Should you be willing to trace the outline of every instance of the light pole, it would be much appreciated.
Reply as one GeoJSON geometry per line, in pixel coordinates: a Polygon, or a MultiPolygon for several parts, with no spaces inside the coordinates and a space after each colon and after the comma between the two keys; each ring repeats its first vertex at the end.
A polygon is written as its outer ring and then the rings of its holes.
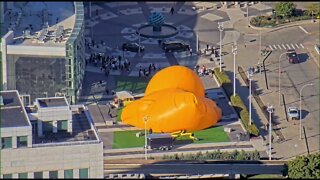
{"type": "Polygon", "coordinates": [[[252,117],[251,119],[252,115],[252,111],[251,113],[252,109],[252,101],[251,103],[252,95],[252,82],[253,72],[251,69],[248,74],[249,76],[249,125],[253,124],[252,123],[252,117]]]}
{"type": "Polygon", "coordinates": [[[140,30],[138,35],[139,37],[138,36],[139,39],[139,43],[138,52],[140,57],[140,30]]]}
{"type": "Polygon", "coordinates": [[[222,66],[221,62],[222,62],[221,54],[222,42],[221,43],[222,39],[221,41],[222,37],[221,39],[223,28],[223,23],[222,22],[218,22],[218,28],[220,32],[220,54],[219,52],[220,56],[220,64],[219,62],[220,69],[220,73],[222,70],[222,66]]]}
{"type": "Polygon", "coordinates": [[[91,0],[89,3],[89,12],[90,10],[89,15],[91,19],[91,0]]]}
{"type": "Polygon", "coordinates": [[[279,70],[278,77],[279,81],[278,79],[279,85],[279,104],[281,107],[281,81],[280,77],[281,73],[281,63],[280,62],[282,55],[287,54],[287,52],[282,53],[279,57],[279,70]]]}
{"type": "Polygon", "coordinates": [[[145,123],[145,160],[147,160],[147,124],[149,117],[150,116],[145,116],[143,119],[145,123]]]}
{"type": "Polygon", "coordinates": [[[197,31],[196,34],[196,52],[199,53],[199,39],[197,31]]]}
{"type": "Polygon", "coordinates": [[[271,145],[272,139],[271,141],[272,136],[271,131],[271,122],[272,124],[271,119],[271,114],[273,113],[274,109],[272,105],[268,105],[267,111],[269,112],[269,160],[271,160],[271,154],[272,156],[271,151],[271,147],[272,149],[271,145]]]}
{"type": "Polygon", "coordinates": [[[259,67],[259,71],[261,74],[261,71],[260,62],[262,58],[262,55],[261,42],[262,44],[261,39],[261,30],[259,30],[259,37],[260,35],[259,42],[259,54],[260,52],[259,57],[258,65],[259,67]]]}
{"type": "Polygon", "coordinates": [[[302,107],[301,103],[302,105],[302,91],[305,87],[309,86],[313,86],[313,85],[311,82],[310,84],[306,84],[301,88],[300,93],[300,115],[299,113],[300,119],[300,141],[302,138],[302,132],[301,134],[302,130],[302,122],[301,119],[302,121],[302,116],[301,111],[302,113],[301,107],[302,109],[301,105],[302,107]]]}
{"type": "Polygon", "coordinates": [[[237,53],[237,45],[235,41],[233,46],[232,44],[232,52],[234,56],[234,66],[233,71],[234,69],[233,84],[233,96],[237,95],[236,94],[236,80],[235,75],[236,77],[235,62],[235,57],[237,53]]]}
{"type": "Polygon", "coordinates": [[[247,2],[247,19],[248,27],[250,27],[249,16],[249,9],[248,11],[249,4],[247,2]]]}

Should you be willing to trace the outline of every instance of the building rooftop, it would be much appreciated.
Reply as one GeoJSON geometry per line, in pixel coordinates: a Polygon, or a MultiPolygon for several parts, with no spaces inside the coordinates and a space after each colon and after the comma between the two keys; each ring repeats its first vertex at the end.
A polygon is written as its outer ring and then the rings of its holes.
{"type": "Polygon", "coordinates": [[[23,106],[19,97],[19,95],[17,91],[1,91],[2,102],[1,103],[1,119],[0,117],[1,124],[1,128],[14,127],[29,126],[29,120],[24,110],[23,111],[23,106]]]}
{"type": "Polygon", "coordinates": [[[43,46],[59,46],[63,47],[65,43],[69,37],[73,29],[75,22],[75,10],[73,2],[32,2],[29,1],[25,2],[15,2],[12,6],[7,8],[5,12],[5,19],[3,27],[4,28],[3,32],[6,32],[10,30],[14,30],[14,41],[9,44],[12,45],[20,45],[43,46]]]}
{"type": "Polygon", "coordinates": [[[33,144],[55,143],[66,142],[88,141],[91,140],[98,140],[98,139],[94,131],[96,131],[95,130],[91,128],[90,122],[85,113],[79,108],[77,111],[73,110],[72,113],[72,133],[65,132],[51,133],[44,134],[44,137],[38,137],[37,132],[33,131],[33,144]]]}
{"type": "Polygon", "coordinates": [[[64,106],[68,106],[68,105],[65,98],[63,97],[52,97],[50,98],[39,98],[35,101],[39,101],[38,102],[41,108],[45,107],[51,107],[64,106]]]}

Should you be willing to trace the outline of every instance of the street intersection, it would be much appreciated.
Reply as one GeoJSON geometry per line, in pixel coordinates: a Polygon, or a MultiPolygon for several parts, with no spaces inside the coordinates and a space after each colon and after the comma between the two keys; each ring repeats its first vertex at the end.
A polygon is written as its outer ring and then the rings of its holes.
{"type": "MultiPolygon", "coordinates": [[[[299,25],[286,27],[276,30],[272,30],[248,28],[247,23],[246,8],[234,7],[227,8],[223,7],[217,9],[221,3],[213,2],[215,8],[194,10],[194,4],[190,2],[171,3],[167,2],[159,3],[112,2],[108,3],[93,3],[91,10],[91,18],[87,16],[86,27],[86,42],[95,41],[98,46],[87,48],[86,53],[102,53],[114,56],[123,56],[132,62],[133,67],[127,75],[133,77],[138,77],[139,66],[146,67],[151,63],[155,63],[157,67],[163,68],[177,63],[193,68],[196,64],[205,65],[209,68],[218,67],[218,64],[211,62],[208,56],[196,55],[196,37],[199,37],[199,49],[204,50],[207,45],[218,47],[220,42],[218,26],[218,22],[224,22],[224,29],[222,33],[222,55],[223,69],[233,81],[233,55],[231,51],[233,42],[237,42],[238,50],[236,57],[236,66],[240,66],[244,69],[255,66],[263,61],[260,56],[259,49],[268,49],[273,51],[266,60],[266,66],[269,89],[266,88],[264,74],[255,74],[253,78],[253,91],[259,91],[259,95],[265,105],[271,104],[276,108],[272,117],[277,124],[274,128],[281,132],[285,140],[273,143],[273,157],[280,159],[288,159],[300,154],[319,150],[319,68],[315,62],[320,56],[310,52],[314,44],[319,42],[319,21],[315,23],[309,22],[299,25]],[[179,30],[179,34],[170,40],[182,40],[190,44],[194,52],[192,56],[188,53],[176,53],[168,54],[164,53],[155,40],[144,38],[139,39],[146,48],[146,52],[142,54],[129,52],[122,52],[119,47],[125,42],[138,42],[138,37],[134,32],[138,26],[147,22],[148,13],[156,11],[163,12],[166,23],[175,25],[179,30]],[[307,140],[299,138],[299,121],[287,121],[285,109],[291,106],[299,106],[300,91],[302,87],[309,83],[315,84],[304,89],[302,99],[302,122],[305,129],[307,140]],[[289,49],[296,49],[302,62],[298,64],[289,64],[284,54],[280,60],[281,71],[280,75],[281,81],[281,105],[279,105],[279,56],[289,49]],[[175,13],[171,16],[169,9],[175,6],[175,13]],[[282,93],[285,100],[285,108],[283,104],[282,93]]],[[[112,76],[107,77],[96,67],[88,64],[84,87],[84,97],[89,96],[92,91],[90,84],[103,79],[107,81],[110,88],[114,88],[114,76],[119,76],[121,72],[113,72],[112,76]]],[[[265,149],[269,138],[268,133],[264,128],[268,122],[256,102],[252,99],[252,115],[253,121],[259,129],[264,140],[265,149]]],[[[247,86],[236,70],[236,82],[237,92],[245,103],[249,108],[249,92],[247,86]]],[[[260,14],[270,14],[272,7],[267,3],[263,2],[249,6],[249,17],[260,14]]],[[[109,99],[113,97],[102,92],[99,97],[109,99]]]]}

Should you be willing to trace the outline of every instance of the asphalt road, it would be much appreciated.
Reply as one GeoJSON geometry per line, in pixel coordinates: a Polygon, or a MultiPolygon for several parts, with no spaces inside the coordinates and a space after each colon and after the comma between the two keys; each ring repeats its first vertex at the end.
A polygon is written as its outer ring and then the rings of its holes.
{"type": "Polygon", "coordinates": [[[146,165],[138,164],[104,164],[105,173],[109,174],[110,173],[132,173],[155,174],[185,174],[189,175],[202,174],[282,174],[282,169],[283,171],[284,166],[280,164],[198,164],[176,163],[175,164],[169,163],[164,163],[160,164],[144,164],[146,165]]]}

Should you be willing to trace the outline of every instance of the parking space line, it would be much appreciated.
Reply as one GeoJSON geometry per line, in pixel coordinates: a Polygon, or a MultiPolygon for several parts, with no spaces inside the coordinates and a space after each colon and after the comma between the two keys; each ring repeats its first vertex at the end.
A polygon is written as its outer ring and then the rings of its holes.
{"type": "Polygon", "coordinates": [[[270,50],[274,51],[273,50],[273,49],[271,45],[269,45],[270,50]]]}
{"type": "Polygon", "coordinates": [[[295,49],[294,45],[292,44],[290,44],[293,49],[295,49]]]}
{"type": "Polygon", "coordinates": [[[287,48],[283,45],[285,44],[281,44],[281,46],[285,49],[287,48]]]}
{"type": "Polygon", "coordinates": [[[299,50],[300,46],[299,48],[298,44],[295,44],[295,45],[299,50]]]}
{"type": "Polygon", "coordinates": [[[279,49],[282,49],[280,45],[277,45],[279,49]]]}
{"type": "Polygon", "coordinates": [[[276,45],[273,45],[274,49],[277,49],[276,45]]]}
{"type": "Polygon", "coordinates": [[[310,33],[308,32],[301,26],[298,27],[307,34],[310,33]]]}
{"type": "Polygon", "coordinates": [[[291,48],[287,43],[286,45],[288,48],[289,50],[291,48]]]}
{"type": "Polygon", "coordinates": [[[303,49],[305,47],[300,43],[300,45],[303,49]]]}

